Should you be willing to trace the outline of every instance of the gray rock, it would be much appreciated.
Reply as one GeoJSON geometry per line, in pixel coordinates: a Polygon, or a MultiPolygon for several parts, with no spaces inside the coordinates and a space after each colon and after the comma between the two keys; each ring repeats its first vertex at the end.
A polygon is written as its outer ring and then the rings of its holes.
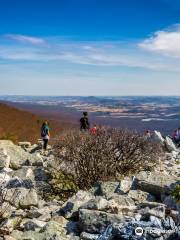
{"type": "Polygon", "coordinates": [[[129,196],[125,195],[120,195],[116,194],[109,199],[110,200],[112,201],[113,200],[119,207],[124,206],[135,206],[135,204],[133,200],[129,196]]]}
{"type": "Polygon", "coordinates": [[[22,168],[14,171],[13,170],[12,177],[18,177],[22,179],[29,179],[33,180],[35,179],[35,175],[34,175],[32,167],[26,166],[22,166],[22,168]]]}
{"type": "Polygon", "coordinates": [[[146,201],[150,201],[154,202],[155,201],[155,197],[149,193],[141,191],[142,190],[131,190],[128,192],[128,196],[138,203],[144,202],[146,201]]]}
{"type": "Polygon", "coordinates": [[[12,205],[18,208],[20,207],[21,208],[26,209],[24,208],[29,208],[32,206],[38,206],[38,197],[36,192],[35,189],[29,189],[21,187],[18,187],[14,188],[7,188],[3,190],[3,195],[4,201],[8,202],[12,205]]]}
{"type": "Polygon", "coordinates": [[[16,208],[12,206],[12,205],[7,202],[4,201],[1,205],[0,207],[0,211],[1,215],[0,215],[2,219],[5,219],[11,217],[12,213],[16,210],[16,208]]]}
{"type": "Polygon", "coordinates": [[[171,139],[168,137],[166,137],[165,141],[165,145],[169,152],[170,151],[178,151],[178,150],[172,140],[173,139],[171,139]]]}
{"type": "Polygon", "coordinates": [[[7,153],[6,149],[0,148],[0,169],[7,168],[9,167],[10,163],[10,158],[7,153]]]}
{"type": "Polygon", "coordinates": [[[43,159],[41,155],[37,153],[31,153],[33,154],[29,154],[29,155],[26,162],[29,164],[27,165],[38,166],[43,166],[43,159]]]}
{"type": "Polygon", "coordinates": [[[102,182],[103,181],[96,183],[96,185],[94,189],[94,194],[99,196],[103,196],[108,199],[109,198],[115,193],[120,192],[120,183],[118,182],[112,182],[110,181],[102,182]]]}
{"type": "Polygon", "coordinates": [[[9,166],[13,169],[16,169],[14,170],[21,168],[22,165],[30,165],[37,162],[41,162],[41,166],[42,164],[42,158],[39,156],[35,154],[31,154],[22,149],[21,147],[14,144],[11,141],[7,140],[0,140],[0,149],[2,149],[6,152],[10,162],[9,166]]]}
{"type": "Polygon", "coordinates": [[[180,181],[177,181],[177,178],[173,176],[163,174],[162,172],[148,172],[142,171],[136,176],[135,181],[135,186],[136,188],[149,193],[153,195],[158,199],[161,199],[161,195],[164,194],[170,194],[171,192],[180,181]]]}
{"type": "Polygon", "coordinates": [[[79,208],[90,200],[94,198],[96,198],[90,193],[85,191],[79,190],[74,196],[64,203],[61,209],[61,210],[66,217],[69,218],[73,216],[77,216],[79,208]]]}
{"type": "Polygon", "coordinates": [[[82,232],[80,236],[80,239],[83,240],[98,240],[99,235],[95,234],[85,233],[87,232],[82,232]]]}
{"type": "Polygon", "coordinates": [[[163,204],[165,204],[168,208],[179,211],[180,213],[180,206],[172,196],[171,195],[166,197],[165,198],[163,202],[163,204]]]}
{"type": "Polygon", "coordinates": [[[45,233],[44,234],[45,239],[48,239],[49,240],[53,238],[59,240],[72,240],[67,236],[67,232],[64,227],[60,224],[54,221],[51,221],[47,223],[43,228],[41,232],[45,233]]]}
{"type": "Polygon", "coordinates": [[[166,230],[169,230],[177,228],[176,227],[176,225],[174,221],[171,217],[167,217],[167,218],[163,220],[163,225],[166,230]]]}
{"type": "Polygon", "coordinates": [[[0,171],[0,182],[1,186],[6,184],[11,178],[10,176],[10,172],[6,170],[8,169],[4,168],[1,170],[0,171]]]}
{"type": "Polygon", "coordinates": [[[42,228],[46,225],[46,222],[41,221],[36,219],[23,219],[20,225],[20,228],[24,231],[36,231],[42,228]]]}
{"type": "Polygon", "coordinates": [[[134,177],[126,177],[119,182],[119,186],[117,190],[116,191],[116,192],[124,194],[128,192],[130,192],[128,191],[132,188],[134,181],[134,177]]]}
{"type": "Polygon", "coordinates": [[[19,142],[18,145],[24,149],[31,147],[31,143],[29,142],[19,142]]]}
{"type": "MultiPolygon", "coordinates": [[[[23,232],[19,231],[13,231],[11,235],[12,236],[17,240],[48,240],[44,238],[44,234],[42,233],[37,232],[33,231],[27,231],[23,232]]],[[[50,238],[48,239],[50,240],[50,238]]]]}
{"type": "Polygon", "coordinates": [[[101,210],[101,211],[109,209],[109,205],[110,205],[109,201],[104,198],[100,196],[96,196],[96,197],[90,200],[84,204],[79,208],[84,209],[88,209],[101,210]]]}
{"type": "Polygon", "coordinates": [[[121,215],[107,213],[105,212],[94,210],[80,209],[79,212],[79,226],[82,232],[86,232],[94,234],[98,234],[100,233],[107,228],[108,225],[115,223],[123,222],[132,220],[132,218],[130,217],[125,217],[121,215]]]}
{"type": "Polygon", "coordinates": [[[180,224],[180,216],[179,211],[177,211],[171,210],[170,215],[178,227],[180,224]]]}
{"type": "Polygon", "coordinates": [[[43,195],[45,194],[43,193],[51,193],[52,191],[51,185],[44,181],[34,181],[33,183],[34,187],[36,190],[38,195],[42,196],[43,195]]]}
{"type": "Polygon", "coordinates": [[[165,207],[163,206],[159,206],[151,209],[148,207],[147,207],[143,209],[139,210],[139,212],[143,217],[145,220],[149,220],[150,216],[154,216],[158,218],[163,219],[165,218],[165,207]]]}
{"type": "Polygon", "coordinates": [[[27,211],[26,215],[27,217],[32,219],[35,218],[41,221],[45,221],[45,222],[50,220],[51,218],[51,209],[49,207],[45,207],[41,208],[40,209],[35,207],[31,207],[31,209],[27,211]]]}
{"type": "Polygon", "coordinates": [[[152,223],[154,225],[159,228],[163,228],[162,227],[161,219],[158,218],[154,216],[150,216],[150,220],[152,223]]]}
{"type": "Polygon", "coordinates": [[[5,234],[3,235],[7,234],[10,234],[16,227],[21,221],[21,218],[19,217],[12,217],[14,218],[9,218],[1,222],[0,227],[0,234],[5,234]]]}
{"type": "Polygon", "coordinates": [[[26,194],[22,194],[20,197],[20,201],[19,203],[20,207],[24,209],[29,208],[32,206],[38,206],[38,197],[37,193],[34,189],[30,189],[27,193],[26,191],[26,194]]]}
{"type": "Polygon", "coordinates": [[[165,139],[163,138],[160,132],[155,130],[154,132],[155,136],[155,140],[156,138],[159,142],[160,141],[161,144],[164,144],[165,139]]]}

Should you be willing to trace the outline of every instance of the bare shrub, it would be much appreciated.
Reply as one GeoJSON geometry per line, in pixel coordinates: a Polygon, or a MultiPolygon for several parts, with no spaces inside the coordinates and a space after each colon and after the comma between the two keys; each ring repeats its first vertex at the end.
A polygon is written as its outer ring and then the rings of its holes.
{"type": "Polygon", "coordinates": [[[65,134],[62,139],[55,142],[54,147],[54,152],[56,160],[61,167],[65,167],[67,172],[70,172],[74,174],[76,182],[80,188],[87,188],[92,186],[97,180],[113,180],[123,175],[133,174],[141,170],[143,170],[153,166],[159,159],[161,148],[158,144],[148,140],[144,137],[136,133],[124,130],[110,129],[102,129],[95,135],[88,133],[90,132],[71,131],[65,134]]]}

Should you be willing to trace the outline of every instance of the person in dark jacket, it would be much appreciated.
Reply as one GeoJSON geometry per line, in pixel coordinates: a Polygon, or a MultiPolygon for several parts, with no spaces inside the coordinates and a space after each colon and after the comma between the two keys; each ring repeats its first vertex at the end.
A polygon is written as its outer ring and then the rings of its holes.
{"type": "Polygon", "coordinates": [[[89,130],[90,126],[90,124],[88,118],[88,113],[87,112],[83,112],[83,116],[80,120],[80,129],[81,131],[85,131],[89,130]]]}
{"type": "Polygon", "coordinates": [[[47,149],[48,142],[50,138],[50,133],[48,123],[46,120],[42,125],[41,130],[41,135],[43,142],[43,150],[46,151],[47,149]]]}

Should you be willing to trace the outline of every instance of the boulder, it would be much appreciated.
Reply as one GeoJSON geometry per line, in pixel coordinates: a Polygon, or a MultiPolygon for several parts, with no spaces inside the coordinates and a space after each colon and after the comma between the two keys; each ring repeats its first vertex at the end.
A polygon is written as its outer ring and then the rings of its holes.
{"type": "Polygon", "coordinates": [[[128,193],[131,188],[132,188],[134,181],[134,177],[126,177],[119,182],[119,186],[117,190],[115,191],[122,194],[128,193]]]}
{"type": "MultiPolygon", "coordinates": [[[[19,231],[13,231],[11,235],[13,237],[17,240],[45,240],[44,235],[45,234],[41,233],[34,231],[27,231],[23,232],[19,231]]],[[[51,238],[47,239],[50,240],[50,239],[51,238]]]]}
{"type": "Polygon", "coordinates": [[[170,195],[170,196],[165,197],[164,202],[163,200],[163,204],[165,204],[168,208],[179,211],[180,214],[180,204],[178,204],[176,200],[170,195]]]}
{"type": "Polygon", "coordinates": [[[17,170],[13,171],[12,176],[13,177],[17,177],[21,179],[29,179],[34,180],[35,178],[35,177],[32,167],[26,166],[21,166],[23,167],[17,170]]]}
{"type": "Polygon", "coordinates": [[[21,208],[26,209],[27,207],[27,209],[31,207],[32,206],[38,206],[38,196],[36,191],[34,190],[36,189],[31,189],[27,192],[25,193],[27,194],[23,194],[20,196],[20,200],[19,204],[21,208]]]}
{"type": "Polygon", "coordinates": [[[0,148],[0,169],[7,168],[9,167],[10,163],[10,156],[8,156],[6,149],[0,148]]]}
{"type": "Polygon", "coordinates": [[[3,236],[3,240],[17,240],[13,237],[8,235],[4,235],[6,236],[3,236]]]}
{"type": "Polygon", "coordinates": [[[150,216],[152,216],[162,219],[166,218],[165,217],[165,207],[163,206],[159,206],[151,209],[148,207],[142,208],[144,209],[139,210],[139,212],[142,216],[142,219],[149,220],[150,216]]]}
{"type": "Polygon", "coordinates": [[[5,189],[3,195],[4,193],[4,200],[17,208],[19,207],[24,209],[29,208],[32,206],[38,206],[38,197],[36,192],[35,189],[30,189],[18,187],[16,188],[5,189]]]}
{"type": "Polygon", "coordinates": [[[3,235],[7,234],[10,234],[16,227],[16,226],[20,224],[21,220],[21,218],[19,217],[12,217],[14,218],[9,218],[5,220],[0,223],[0,234],[5,234],[3,235]]]}
{"type": "Polygon", "coordinates": [[[22,165],[29,165],[37,164],[37,163],[42,165],[42,159],[40,156],[40,155],[35,154],[31,154],[27,152],[19,146],[16,145],[11,142],[12,141],[6,140],[0,140],[0,149],[4,149],[2,150],[7,154],[8,158],[8,161],[10,161],[9,165],[11,168],[16,170],[17,169],[21,168],[22,165]]]}
{"type": "Polygon", "coordinates": [[[161,195],[164,194],[170,194],[171,192],[180,181],[177,181],[177,178],[174,176],[167,175],[162,173],[163,172],[151,172],[141,171],[135,178],[135,186],[136,188],[149,193],[153,195],[158,199],[161,199],[161,195]]]}
{"type": "Polygon", "coordinates": [[[128,206],[135,206],[135,204],[133,200],[129,196],[125,195],[119,195],[117,194],[113,196],[109,199],[112,203],[112,201],[116,203],[119,207],[128,206]]]}
{"type": "Polygon", "coordinates": [[[180,224],[180,216],[179,211],[171,210],[170,213],[170,215],[168,216],[172,217],[172,218],[178,227],[180,224]]]}
{"type": "Polygon", "coordinates": [[[132,218],[130,217],[125,217],[121,215],[113,214],[105,212],[95,210],[81,209],[79,211],[79,227],[82,232],[86,232],[94,234],[98,234],[100,233],[107,228],[108,225],[115,223],[123,222],[132,220],[132,218]]]}
{"type": "Polygon", "coordinates": [[[43,234],[45,238],[45,239],[49,240],[53,238],[59,240],[71,240],[67,235],[66,236],[67,232],[65,228],[59,223],[54,221],[50,221],[43,227],[44,228],[40,231],[44,233],[43,234]]]}
{"type": "Polygon", "coordinates": [[[31,147],[31,143],[29,142],[19,142],[18,145],[24,149],[31,147]]]}
{"type": "Polygon", "coordinates": [[[167,150],[171,152],[172,151],[176,151],[177,153],[178,150],[175,145],[171,138],[169,138],[168,135],[165,139],[165,145],[167,149],[167,150]]]}
{"type": "Polygon", "coordinates": [[[1,186],[4,185],[11,179],[9,171],[8,170],[7,172],[5,167],[4,169],[0,170],[0,182],[1,186]]]}
{"type": "Polygon", "coordinates": [[[109,207],[108,212],[113,213],[125,215],[134,216],[134,213],[137,207],[136,207],[134,202],[131,198],[126,195],[122,195],[114,194],[115,195],[110,198],[112,199],[109,199],[109,207]]]}
{"type": "Polygon", "coordinates": [[[51,218],[51,209],[49,207],[45,207],[41,208],[40,209],[35,207],[31,207],[30,210],[27,210],[26,216],[31,219],[35,218],[41,221],[45,221],[45,222],[50,220],[51,218]]]}
{"type": "Polygon", "coordinates": [[[13,211],[14,211],[17,209],[8,203],[4,201],[1,205],[0,207],[1,217],[1,218],[5,219],[10,217],[12,215],[13,211]]]}
{"type": "Polygon", "coordinates": [[[102,181],[100,181],[95,184],[95,185],[91,190],[90,188],[90,192],[91,192],[95,195],[99,196],[103,196],[107,199],[111,197],[114,193],[120,192],[120,182],[104,181],[106,182],[102,181]]]}
{"type": "Polygon", "coordinates": [[[78,209],[90,200],[94,198],[95,198],[92,194],[86,191],[79,190],[73,197],[72,197],[66,201],[63,205],[61,209],[61,211],[66,218],[68,218],[73,217],[78,215],[78,209]]]}
{"type": "Polygon", "coordinates": [[[154,202],[155,201],[155,197],[149,193],[141,191],[142,190],[131,190],[128,192],[128,196],[133,199],[136,203],[142,203],[140,202],[150,201],[154,202]]]}
{"type": "Polygon", "coordinates": [[[104,198],[100,196],[96,196],[96,197],[90,200],[84,204],[79,208],[83,209],[87,209],[102,210],[100,211],[106,210],[108,209],[110,204],[109,201],[104,198]]]}
{"type": "Polygon", "coordinates": [[[163,138],[160,132],[155,130],[154,133],[156,139],[160,141],[160,143],[164,144],[165,139],[163,138]]]}
{"type": "Polygon", "coordinates": [[[43,160],[42,156],[38,153],[31,153],[33,154],[29,154],[29,155],[26,162],[28,165],[37,166],[43,166],[43,160]]]}
{"type": "Polygon", "coordinates": [[[46,225],[46,222],[41,221],[36,219],[23,219],[20,225],[21,230],[26,231],[35,231],[42,228],[46,225]]]}
{"type": "Polygon", "coordinates": [[[99,238],[99,234],[91,234],[86,232],[82,232],[80,236],[80,239],[83,240],[98,240],[99,238]]]}

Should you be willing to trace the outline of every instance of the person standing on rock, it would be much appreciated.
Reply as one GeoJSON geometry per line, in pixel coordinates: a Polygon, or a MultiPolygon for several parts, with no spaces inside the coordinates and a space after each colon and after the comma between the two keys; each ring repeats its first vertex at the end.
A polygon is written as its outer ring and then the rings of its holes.
{"type": "Polygon", "coordinates": [[[90,124],[88,118],[88,113],[87,112],[83,112],[83,116],[80,120],[80,129],[81,131],[85,131],[89,130],[90,126],[90,124]]]}
{"type": "Polygon", "coordinates": [[[46,151],[47,149],[48,142],[50,138],[50,133],[48,123],[46,120],[42,125],[41,130],[41,135],[43,142],[43,150],[46,151]]]}

